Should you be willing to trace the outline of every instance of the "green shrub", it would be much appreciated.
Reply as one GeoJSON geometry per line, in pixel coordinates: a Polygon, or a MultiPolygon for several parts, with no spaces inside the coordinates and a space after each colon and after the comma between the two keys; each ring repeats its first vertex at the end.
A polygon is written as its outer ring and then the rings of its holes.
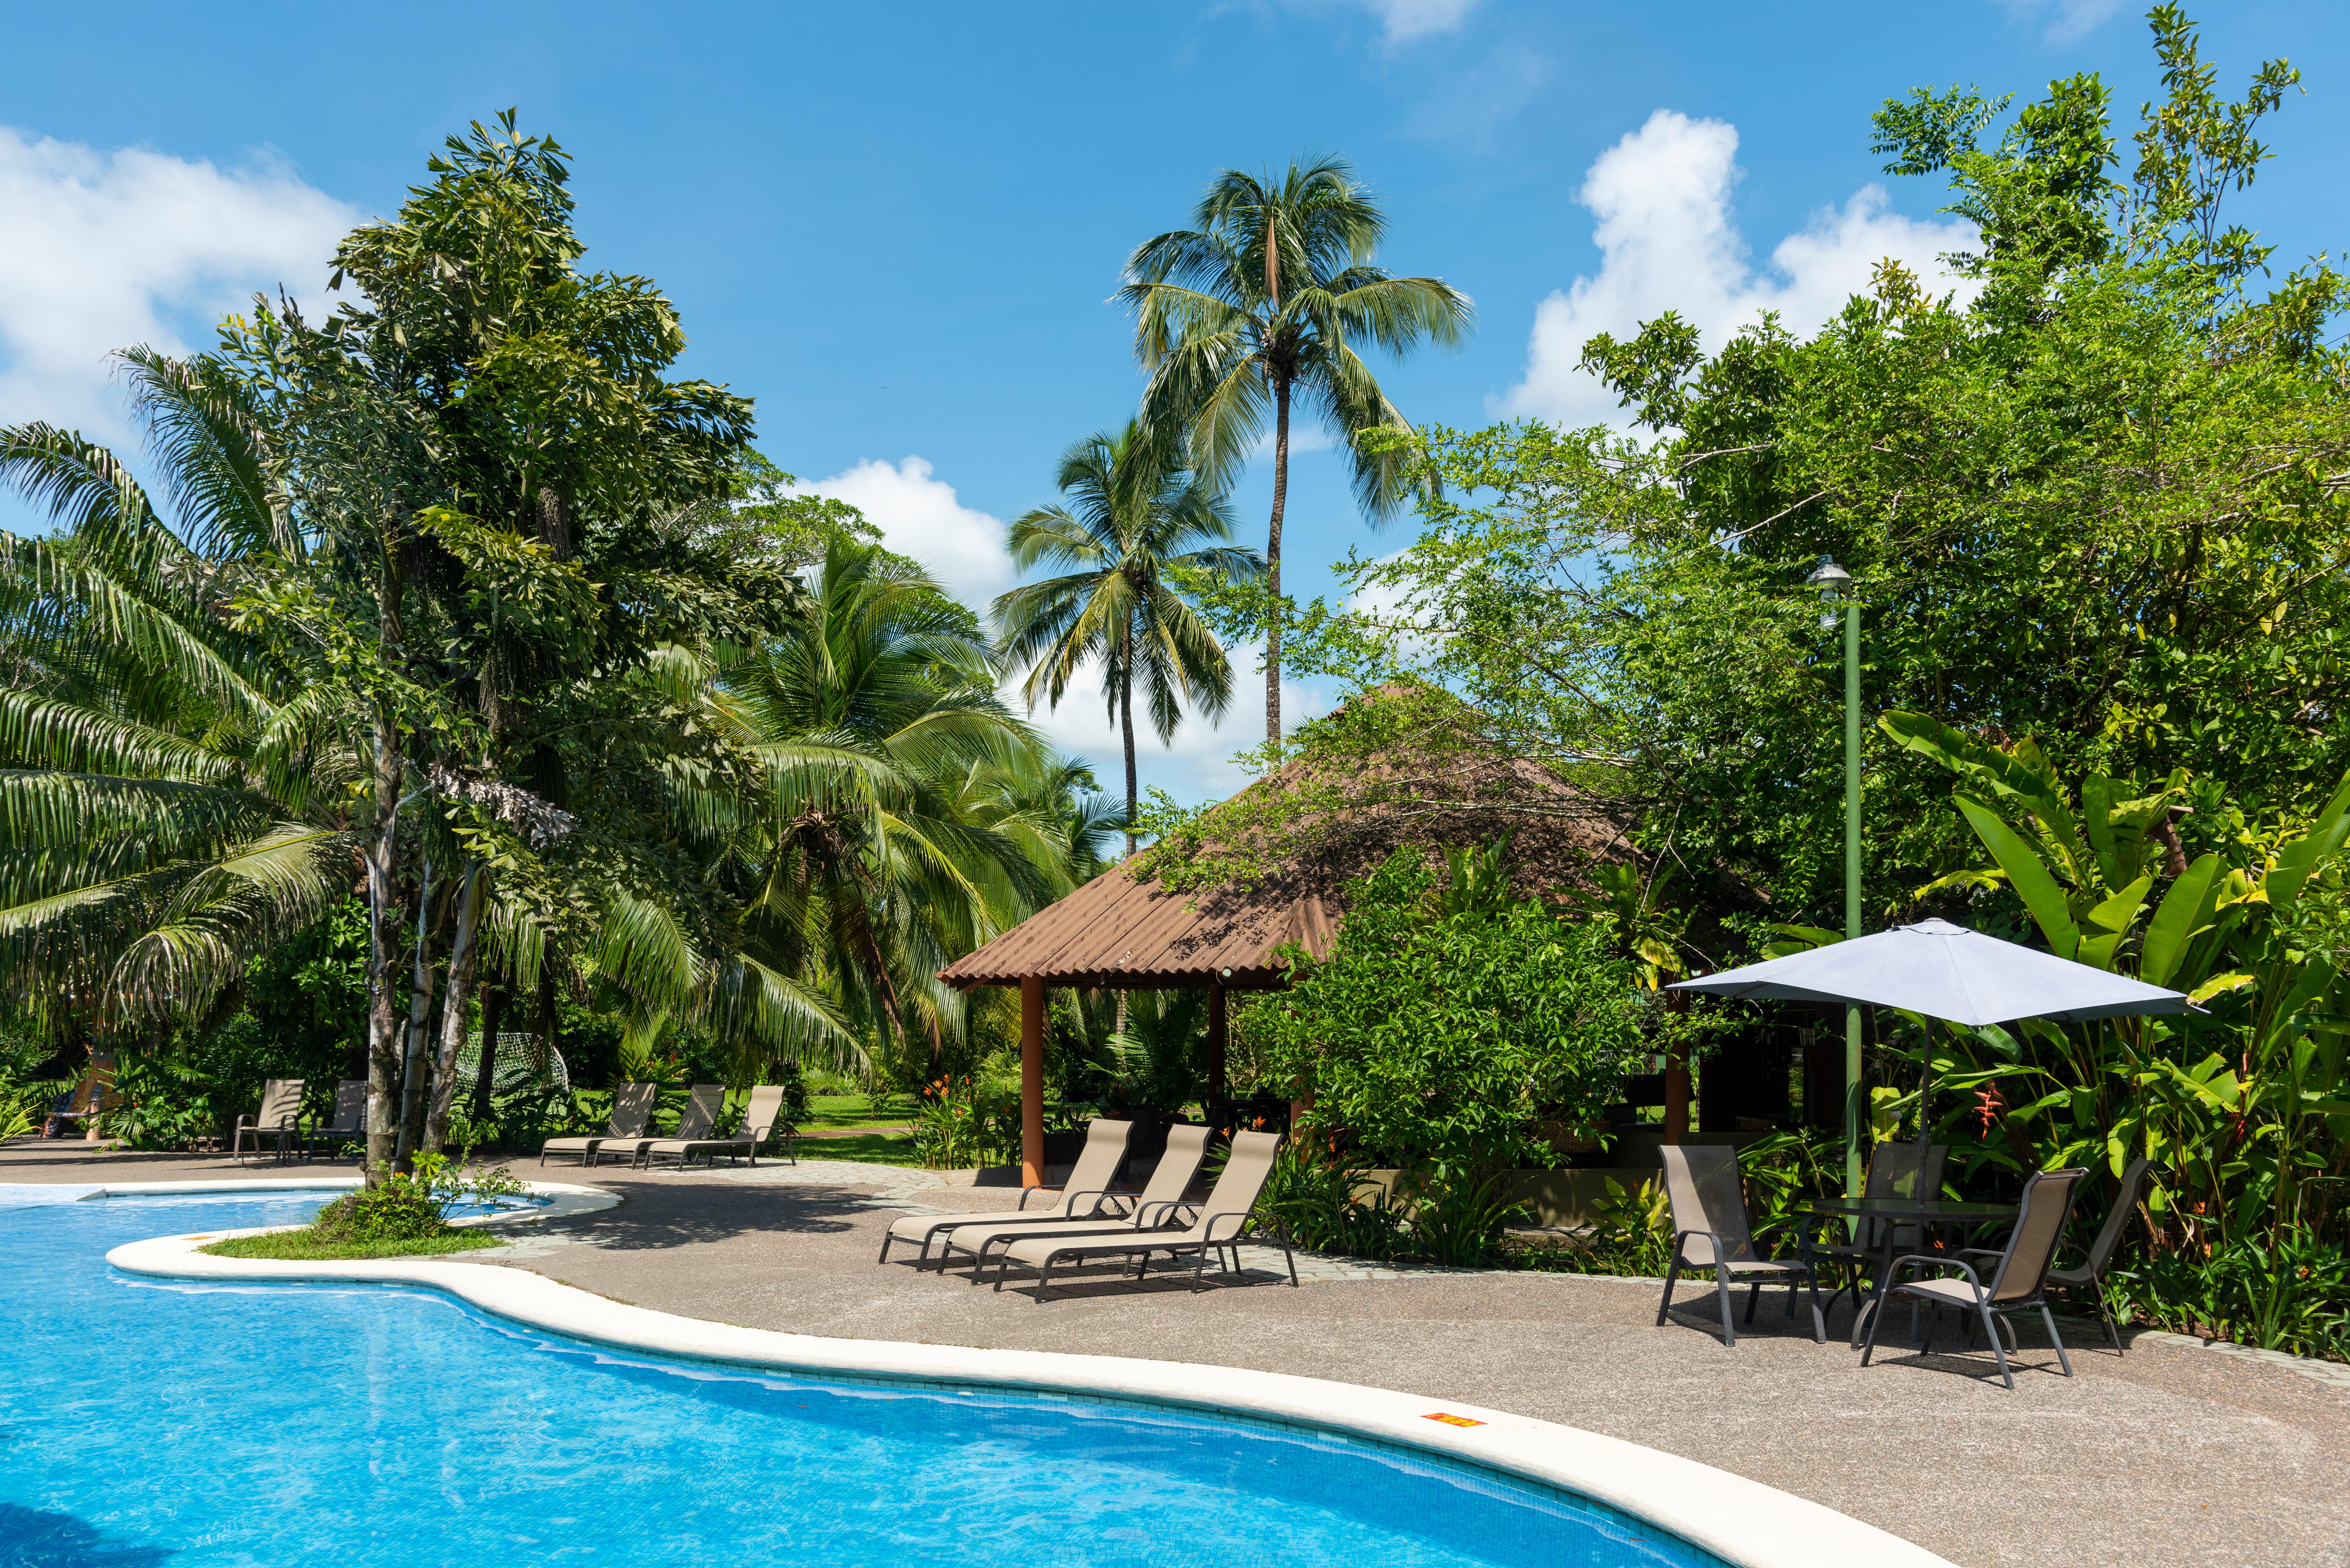
{"type": "Polygon", "coordinates": [[[2313,1237],[2288,1234],[2274,1247],[2242,1241],[2216,1251],[2208,1259],[2187,1251],[2155,1252],[2135,1266],[2116,1268],[2106,1279],[2114,1311],[2125,1321],[2139,1316],[2162,1328],[2303,1355],[2350,1362],[2350,1258],[2313,1237]]]}

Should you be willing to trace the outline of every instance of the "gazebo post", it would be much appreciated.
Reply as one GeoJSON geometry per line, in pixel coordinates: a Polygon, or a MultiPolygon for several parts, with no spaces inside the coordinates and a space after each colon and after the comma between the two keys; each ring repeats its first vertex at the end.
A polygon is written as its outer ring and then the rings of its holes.
{"type": "Polygon", "coordinates": [[[1211,981],[1207,1034],[1208,1053],[1208,1106],[1204,1107],[1212,1121],[1215,1107],[1226,1099],[1227,1026],[1227,996],[1222,979],[1211,981]]]}
{"type": "Polygon", "coordinates": [[[1039,1186],[1045,1183],[1043,1104],[1044,981],[1040,975],[1031,974],[1020,978],[1021,1014],[1021,1090],[1023,1187],[1039,1186]]]}

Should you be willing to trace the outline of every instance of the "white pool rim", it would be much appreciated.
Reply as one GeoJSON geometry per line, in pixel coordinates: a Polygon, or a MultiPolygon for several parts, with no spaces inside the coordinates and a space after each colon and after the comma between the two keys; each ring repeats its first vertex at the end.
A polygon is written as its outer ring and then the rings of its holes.
{"type": "MultiPolygon", "coordinates": [[[[1245,1417],[1329,1433],[1357,1436],[1516,1477],[1590,1499],[1681,1538],[1739,1568],[1952,1568],[1947,1560],[1912,1542],[1825,1506],[1711,1466],[1604,1435],[1470,1404],[1292,1375],[1139,1358],[854,1339],[744,1328],[621,1303],[520,1269],[431,1259],[302,1262],[209,1256],[199,1248],[233,1231],[216,1231],[124,1243],[107,1253],[111,1266],[140,1276],[223,1281],[364,1282],[440,1290],[487,1314],[573,1339],[653,1355],[742,1367],[1092,1396],[1245,1417]],[[1435,1415],[1477,1423],[1456,1427],[1435,1415]]],[[[351,1180],[288,1179],[109,1185],[87,1196],[313,1189],[352,1185],[351,1180]]],[[[535,1192],[595,1196],[619,1201],[596,1189],[533,1182],[535,1192]]]]}

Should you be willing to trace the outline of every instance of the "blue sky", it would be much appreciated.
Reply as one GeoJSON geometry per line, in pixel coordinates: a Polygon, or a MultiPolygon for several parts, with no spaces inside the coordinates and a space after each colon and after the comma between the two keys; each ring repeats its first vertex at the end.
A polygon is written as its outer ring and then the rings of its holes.
{"type": "MultiPolygon", "coordinates": [[[[1571,368],[1581,337],[1675,307],[1720,336],[1765,306],[1813,326],[1887,253],[1924,267],[1959,239],[1929,183],[1887,181],[1867,151],[1869,111],[1913,85],[1964,82],[2031,95],[2054,77],[2093,68],[2113,86],[2124,136],[2156,84],[2142,20],[2112,0],[1958,0],[1918,5],[1530,5],[1498,0],[1297,0],[1294,3],[1007,6],[244,5],[18,8],[0,130],[0,420],[46,418],[120,441],[122,414],[99,356],[130,340],[201,347],[208,319],[259,286],[318,296],[331,239],[356,218],[392,209],[444,134],[511,104],[574,152],[588,265],[652,275],[681,306],[692,370],[756,397],[764,451],[805,481],[862,504],[897,543],[978,599],[1006,586],[1000,522],[1044,501],[1060,449],[1128,413],[1139,389],[1127,320],[1110,300],[1122,256],[1141,238],[1177,225],[1218,167],[1274,165],[1309,150],[1344,153],[1388,204],[1392,268],[1441,275],[1476,298],[1481,327],[1465,349],[1383,368],[1389,393],[1411,419],[1465,426],[1516,413],[1587,422],[1608,407],[1571,368]]],[[[2350,148],[2350,27],[2339,5],[2239,2],[2203,16],[2205,48],[2231,95],[2261,57],[2282,53],[2305,72],[2268,137],[2278,158],[2238,209],[2293,261],[2342,244],[2340,169],[2350,148]]],[[[1349,546],[1401,544],[1364,530],[1332,453],[1307,452],[1295,464],[1287,550],[1291,586],[1314,594],[1349,546]]],[[[1240,782],[1222,759],[1262,728],[1260,711],[1237,707],[1220,735],[1195,725],[1170,752],[1146,751],[1144,778],[1197,800],[1240,782]]],[[[1097,704],[1074,695],[1046,727],[1111,775],[1114,759],[1097,704]]],[[[1260,470],[1237,493],[1243,537],[1261,545],[1267,484],[1260,470]]]]}

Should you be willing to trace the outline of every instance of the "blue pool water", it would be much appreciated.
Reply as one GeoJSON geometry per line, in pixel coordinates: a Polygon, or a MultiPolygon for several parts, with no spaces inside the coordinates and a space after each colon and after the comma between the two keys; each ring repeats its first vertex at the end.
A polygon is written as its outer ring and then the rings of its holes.
{"type": "Polygon", "coordinates": [[[810,1561],[832,1568],[935,1562],[989,1564],[1278,1563],[1325,1565],[1573,1564],[1596,1568],[1721,1568],[1716,1558],[1610,1511],[1492,1474],[1366,1443],[1132,1405],[785,1376],[629,1356],[546,1335],[477,1313],[435,1293],[370,1287],[229,1287],[134,1279],[104,1265],[108,1248],[147,1236],[302,1220],[323,1198],[296,1196],[111,1199],[0,1208],[0,1564],[9,1568],[185,1568],[327,1562],[347,1568],[626,1563],[631,1568],[810,1561]]]}

